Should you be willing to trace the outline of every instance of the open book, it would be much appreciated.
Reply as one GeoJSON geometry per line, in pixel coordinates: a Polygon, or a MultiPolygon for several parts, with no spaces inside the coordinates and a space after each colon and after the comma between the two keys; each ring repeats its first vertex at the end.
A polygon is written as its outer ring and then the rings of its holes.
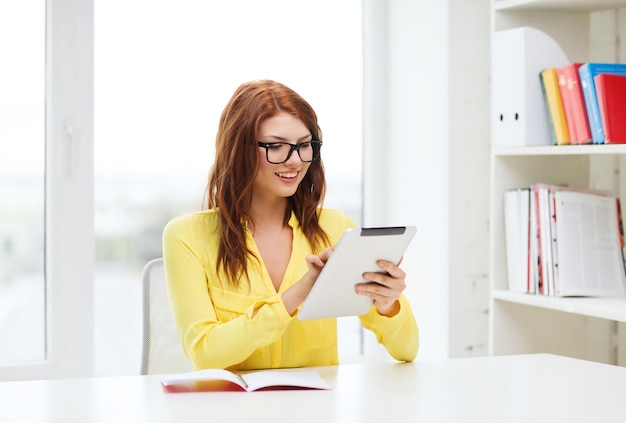
{"type": "Polygon", "coordinates": [[[553,252],[555,259],[555,273],[556,277],[555,294],[559,296],[626,296],[626,277],[623,252],[622,224],[619,198],[595,193],[564,190],[556,190],[554,194],[554,215],[553,252]]]}
{"type": "Polygon", "coordinates": [[[220,390],[242,390],[250,392],[262,389],[284,389],[288,388],[295,389],[301,388],[312,389],[330,389],[329,385],[321,378],[317,371],[297,371],[267,370],[241,374],[236,374],[230,371],[221,369],[206,369],[184,373],[166,375],[161,380],[162,385],[170,391],[220,390]]]}

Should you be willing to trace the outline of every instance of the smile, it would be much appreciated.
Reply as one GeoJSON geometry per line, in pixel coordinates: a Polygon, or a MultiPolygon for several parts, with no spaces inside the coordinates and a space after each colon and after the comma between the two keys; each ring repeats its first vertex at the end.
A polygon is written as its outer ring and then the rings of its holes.
{"type": "Polygon", "coordinates": [[[276,172],[278,173],[274,173],[281,178],[288,179],[293,179],[297,177],[298,176],[298,172],[276,172]]]}

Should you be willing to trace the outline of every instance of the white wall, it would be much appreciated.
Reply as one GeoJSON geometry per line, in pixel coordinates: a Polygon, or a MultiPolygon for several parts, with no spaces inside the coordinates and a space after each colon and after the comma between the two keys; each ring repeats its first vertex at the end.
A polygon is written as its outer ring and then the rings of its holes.
{"type": "Polygon", "coordinates": [[[459,1],[365,0],[364,137],[365,141],[364,174],[364,226],[415,224],[419,233],[406,255],[402,266],[407,273],[407,295],[413,306],[421,331],[419,360],[486,353],[487,338],[487,289],[488,113],[489,0],[459,1]]]}

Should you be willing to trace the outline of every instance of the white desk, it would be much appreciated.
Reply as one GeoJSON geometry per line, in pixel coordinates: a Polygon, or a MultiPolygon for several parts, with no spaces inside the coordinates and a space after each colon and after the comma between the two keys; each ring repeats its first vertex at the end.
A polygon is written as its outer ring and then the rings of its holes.
{"type": "Polygon", "coordinates": [[[374,422],[378,423],[397,422],[569,422],[626,422],[626,368],[612,366],[551,355],[541,354],[417,362],[410,364],[381,363],[345,365],[319,368],[320,374],[334,389],[326,391],[285,391],[167,393],[161,389],[159,376],[142,376],[10,382],[0,382],[0,422],[56,422],[71,423],[108,422],[181,422],[291,422],[374,422]]]}

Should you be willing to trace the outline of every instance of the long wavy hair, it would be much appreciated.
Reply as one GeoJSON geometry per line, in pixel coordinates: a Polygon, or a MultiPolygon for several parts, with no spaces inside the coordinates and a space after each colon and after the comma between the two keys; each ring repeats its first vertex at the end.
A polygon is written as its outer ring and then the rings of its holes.
{"type": "MultiPolygon", "coordinates": [[[[223,270],[230,284],[238,287],[243,276],[248,277],[247,258],[252,257],[259,260],[246,244],[245,228],[249,220],[253,189],[253,182],[259,166],[258,141],[259,128],[263,121],[282,112],[286,112],[301,120],[315,139],[321,140],[322,136],[316,114],[310,104],[290,88],[271,80],[263,80],[245,83],[239,86],[222,112],[216,137],[215,160],[210,172],[205,194],[207,208],[218,210],[221,229],[216,272],[223,270]]],[[[306,175],[289,201],[284,220],[286,225],[293,212],[313,251],[319,252],[322,246],[328,243],[328,237],[319,224],[318,208],[322,205],[326,189],[324,168],[321,156],[310,164],[306,175]]]]}

